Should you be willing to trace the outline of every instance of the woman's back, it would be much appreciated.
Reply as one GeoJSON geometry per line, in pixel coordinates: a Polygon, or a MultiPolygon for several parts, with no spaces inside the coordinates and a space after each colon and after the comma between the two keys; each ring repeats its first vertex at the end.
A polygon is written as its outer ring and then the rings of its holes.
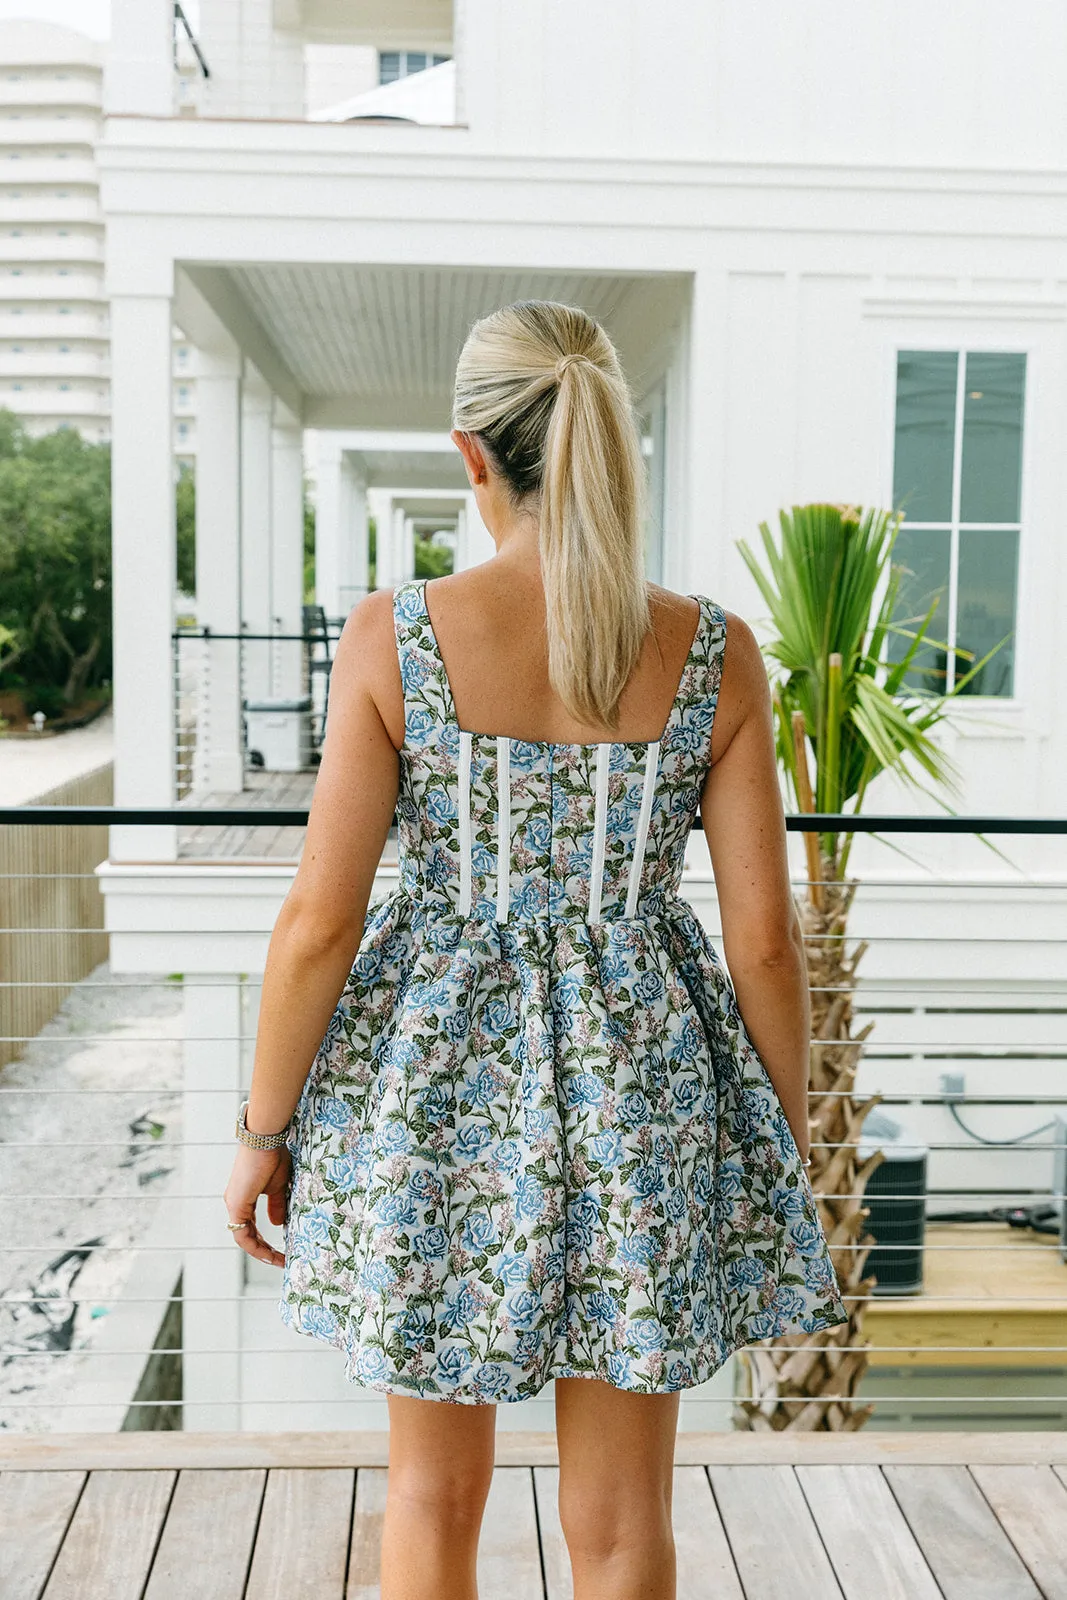
{"type": "Polygon", "coordinates": [[[678,889],[689,830],[695,817],[708,767],[725,640],[724,613],[704,597],[690,602],[698,613],[680,665],[674,666],[669,704],[657,703],[663,670],[658,660],[640,662],[624,692],[618,728],[588,739],[553,699],[532,603],[515,631],[517,648],[504,636],[498,616],[471,629],[488,656],[483,690],[469,667],[480,649],[468,639],[449,658],[465,660],[473,714],[458,717],[453,667],[445,664],[425,582],[401,585],[392,602],[405,715],[398,810],[402,884],[418,901],[422,912],[504,922],[535,917],[598,923],[650,914],[678,889]]]}
{"type": "Polygon", "coordinates": [[[535,741],[574,742],[653,740],[666,724],[699,622],[700,610],[696,599],[649,585],[651,627],[620,701],[618,727],[582,723],[569,713],[549,680],[545,593],[539,572],[515,563],[490,563],[426,584],[426,605],[446,667],[459,723],[465,729],[535,741]]]}

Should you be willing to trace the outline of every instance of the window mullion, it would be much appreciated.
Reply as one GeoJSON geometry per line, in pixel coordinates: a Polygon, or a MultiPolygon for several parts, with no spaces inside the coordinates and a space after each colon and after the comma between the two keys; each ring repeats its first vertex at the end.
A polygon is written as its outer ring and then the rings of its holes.
{"type": "Polygon", "coordinates": [[[955,685],[955,662],[957,627],[959,554],[965,390],[966,352],[961,350],[958,355],[956,399],[954,431],[949,567],[949,583],[945,690],[950,693],[955,685]]]}

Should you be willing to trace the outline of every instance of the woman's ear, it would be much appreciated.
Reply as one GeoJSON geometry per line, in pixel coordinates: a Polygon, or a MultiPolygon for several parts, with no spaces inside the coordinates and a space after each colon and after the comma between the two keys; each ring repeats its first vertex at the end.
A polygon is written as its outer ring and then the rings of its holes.
{"type": "Polygon", "coordinates": [[[454,429],[451,433],[451,439],[463,457],[468,477],[472,486],[483,484],[487,481],[487,470],[486,459],[477,436],[454,429]]]}

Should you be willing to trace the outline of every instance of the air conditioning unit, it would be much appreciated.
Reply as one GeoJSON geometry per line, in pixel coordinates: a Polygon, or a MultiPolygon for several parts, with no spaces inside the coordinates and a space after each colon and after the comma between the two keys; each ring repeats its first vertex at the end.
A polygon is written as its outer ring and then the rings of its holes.
{"type": "Polygon", "coordinates": [[[922,1293],[923,1283],[928,1147],[911,1140],[903,1126],[877,1108],[866,1117],[857,1153],[861,1162],[880,1149],[886,1158],[867,1181],[865,1202],[870,1212],[866,1231],[877,1241],[867,1260],[867,1273],[876,1277],[873,1296],[890,1296],[922,1293]]]}

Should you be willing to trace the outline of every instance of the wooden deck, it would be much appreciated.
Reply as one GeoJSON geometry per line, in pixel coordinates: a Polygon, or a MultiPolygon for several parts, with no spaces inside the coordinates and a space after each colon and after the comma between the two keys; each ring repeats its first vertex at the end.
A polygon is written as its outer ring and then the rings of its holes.
{"type": "Polygon", "coordinates": [[[923,1294],[889,1301],[871,1300],[863,1329],[873,1346],[871,1366],[941,1367],[1045,1368],[1062,1364],[1067,1326],[1067,1274],[1056,1250],[1033,1248],[1046,1240],[1003,1224],[931,1224],[926,1231],[925,1280],[923,1294]]]}
{"type": "MultiPolygon", "coordinates": [[[[278,861],[298,859],[303,846],[304,831],[302,827],[203,826],[192,825],[178,828],[178,853],[181,860],[253,859],[278,861]]],[[[309,807],[317,773],[313,770],[290,773],[271,773],[252,770],[246,774],[244,788],[239,792],[211,792],[188,797],[182,804],[192,809],[300,809],[309,807]]]]}
{"type": "MultiPolygon", "coordinates": [[[[679,1438],[674,1501],[681,1600],[1067,1600],[1067,1433],[807,1436],[687,1434],[679,1438]]],[[[377,1597],[377,1549],[386,1482],[384,1434],[158,1434],[0,1437],[0,1595],[6,1600],[373,1600],[377,1597]]],[[[480,1600],[571,1600],[568,1566],[555,1508],[558,1476],[553,1436],[502,1431],[481,1549],[480,1600]]]]}

